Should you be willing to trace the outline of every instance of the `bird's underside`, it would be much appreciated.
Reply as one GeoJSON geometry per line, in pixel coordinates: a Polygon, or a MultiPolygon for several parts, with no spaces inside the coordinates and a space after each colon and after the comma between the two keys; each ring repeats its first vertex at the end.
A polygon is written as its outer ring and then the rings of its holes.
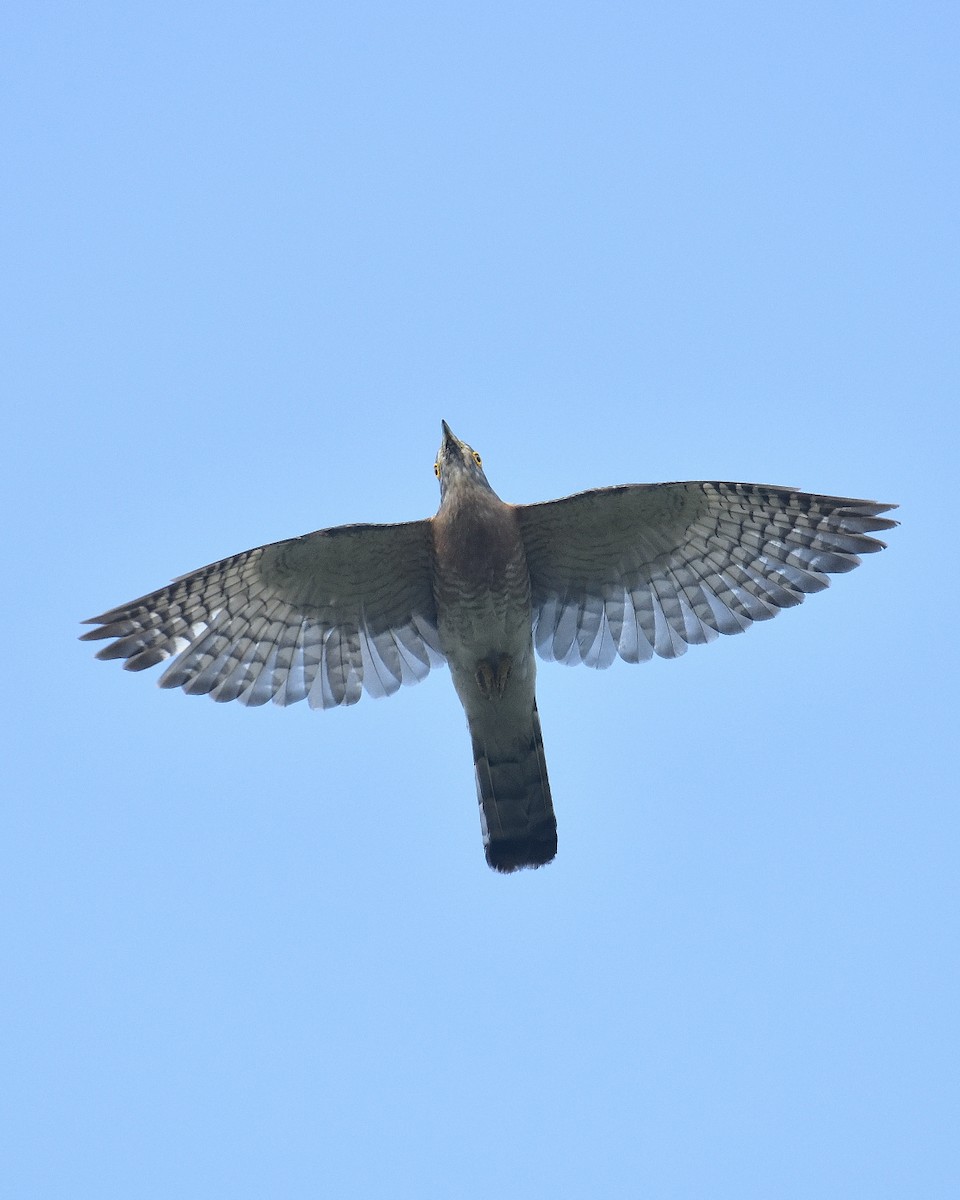
{"type": "Polygon", "coordinates": [[[442,499],[435,518],[402,524],[343,526],[256,548],[182,576],[164,588],[92,618],[84,640],[111,639],[96,657],[122,659],[127,670],[140,670],[170,660],[159,684],[250,705],[298,702],[321,708],[357,703],[363,692],[381,697],[418,681],[446,661],[470,726],[487,861],[501,872],[545,864],[556,855],[556,828],[536,708],[534,647],[542,659],[606,668],[617,656],[629,662],[682,655],[688,646],[744,630],[828,586],[830,574],[849,572],[885,544],[872,535],[897,524],[883,514],[896,506],[755,484],[688,482],[606,488],[528,506],[503,504],[489,486],[477,454],[445,428],[436,466],[442,499]]]}

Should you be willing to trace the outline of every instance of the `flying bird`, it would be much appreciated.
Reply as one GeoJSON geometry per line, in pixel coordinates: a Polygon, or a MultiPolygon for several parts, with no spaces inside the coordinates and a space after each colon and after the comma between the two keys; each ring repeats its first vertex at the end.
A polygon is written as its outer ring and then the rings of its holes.
{"type": "Polygon", "coordinates": [[[898,523],[881,515],[897,506],[748,483],[692,482],[629,485],[592,490],[534,505],[503,503],[487,481],[480,455],[442,423],[442,441],[435,464],[442,499],[434,518],[398,524],[358,524],[327,529],[248,550],[180,577],[164,588],[92,618],[82,640],[113,639],[96,657],[122,660],[134,672],[174,658],[159,679],[160,686],[248,705],[307,703],[316,709],[355,704],[363,693],[382,697],[425,678],[431,668],[447,663],[470,729],[486,861],[499,872],[548,864],[557,852],[557,830],[537,709],[535,648],[541,659],[606,668],[617,656],[629,662],[678,657],[690,646],[742,631],[828,586],[830,574],[848,572],[885,543],[869,535],[898,523]]]}

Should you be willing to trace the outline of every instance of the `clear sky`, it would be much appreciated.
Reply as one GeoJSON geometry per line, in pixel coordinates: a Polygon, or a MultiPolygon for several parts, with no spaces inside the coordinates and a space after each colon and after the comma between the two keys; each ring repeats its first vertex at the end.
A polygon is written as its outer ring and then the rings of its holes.
{"type": "Polygon", "coordinates": [[[958,474],[957,7],[951,3],[275,3],[38,3],[9,5],[2,19],[5,587],[10,664],[3,715],[0,1177],[10,1198],[127,1200],[289,1197],[934,1198],[959,1196],[956,555],[944,551],[958,474]],[[605,484],[690,478],[760,481],[901,503],[889,549],[791,613],[673,661],[599,672],[542,664],[538,696],[561,839],[554,866],[503,878],[484,866],[466,724],[445,670],[392,698],[334,712],[216,705],[95,661],[77,622],[196,567],[257,544],[344,522],[415,519],[434,512],[441,417],[478,450],[501,497],[525,503],[605,484]]]}

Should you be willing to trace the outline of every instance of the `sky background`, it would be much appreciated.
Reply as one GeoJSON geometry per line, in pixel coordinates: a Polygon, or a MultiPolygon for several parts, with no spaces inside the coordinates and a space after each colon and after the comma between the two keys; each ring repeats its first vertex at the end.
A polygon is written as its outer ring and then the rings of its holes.
{"type": "Polygon", "coordinates": [[[955,3],[463,3],[13,4],[2,16],[4,527],[9,662],[2,723],[0,1175],[19,1198],[502,1197],[943,1198],[959,1195],[956,555],[944,552],[958,470],[958,17],[955,3]],[[560,856],[548,869],[500,878],[484,866],[467,728],[445,671],[390,699],[332,712],[216,705],[95,661],[77,622],[235,551],[325,526],[431,515],[441,417],[478,450],[501,497],[527,503],[607,484],[692,478],[761,481],[901,503],[889,550],[779,619],[674,660],[600,672],[542,664],[538,698],[560,832],[560,856]]]}

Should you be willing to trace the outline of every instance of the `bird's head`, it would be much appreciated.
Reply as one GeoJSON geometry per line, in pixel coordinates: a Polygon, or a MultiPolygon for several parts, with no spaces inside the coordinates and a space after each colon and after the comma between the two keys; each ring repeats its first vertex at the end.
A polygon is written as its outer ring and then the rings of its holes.
{"type": "Polygon", "coordinates": [[[442,421],[443,437],[434,467],[441,489],[441,503],[450,493],[467,492],[471,489],[480,488],[488,492],[493,491],[484,474],[480,455],[470,446],[456,437],[446,422],[442,421]]]}

